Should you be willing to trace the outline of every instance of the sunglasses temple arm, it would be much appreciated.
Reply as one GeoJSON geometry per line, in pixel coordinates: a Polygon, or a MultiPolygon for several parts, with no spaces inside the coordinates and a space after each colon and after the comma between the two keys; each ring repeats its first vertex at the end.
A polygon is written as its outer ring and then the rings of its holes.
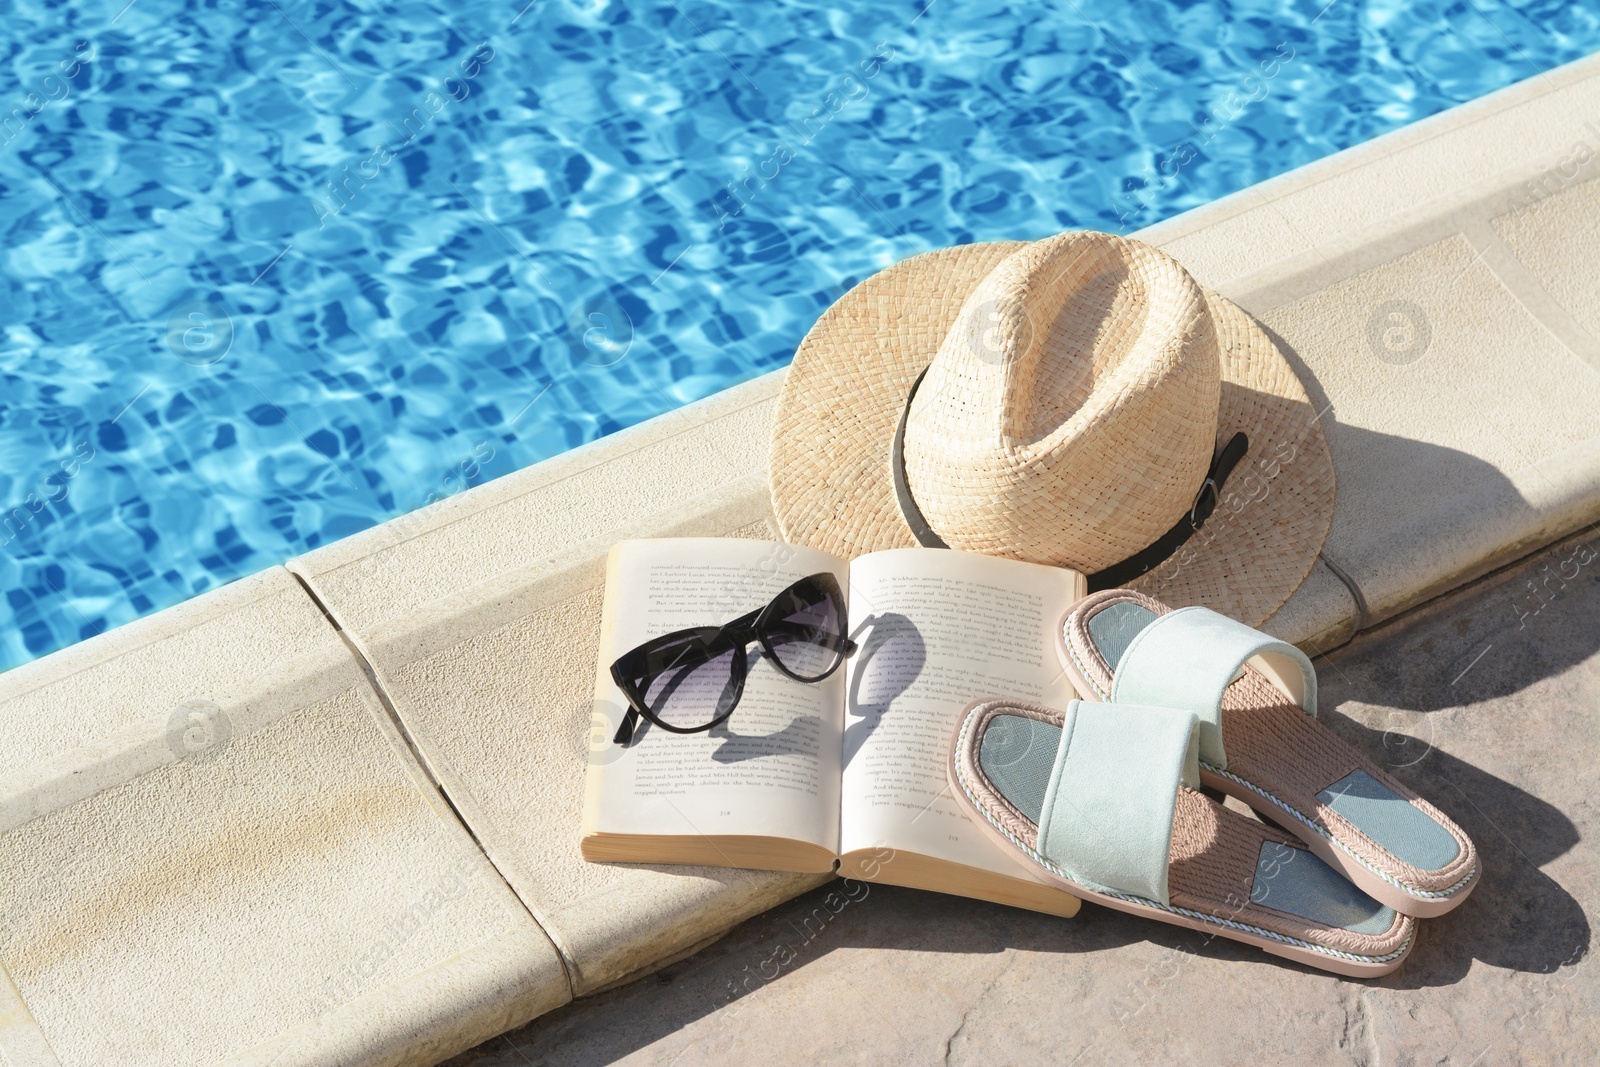
{"type": "Polygon", "coordinates": [[[613,738],[613,743],[625,746],[631,742],[635,728],[640,717],[638,710],[630,705],[620,725],[613,738]]]}

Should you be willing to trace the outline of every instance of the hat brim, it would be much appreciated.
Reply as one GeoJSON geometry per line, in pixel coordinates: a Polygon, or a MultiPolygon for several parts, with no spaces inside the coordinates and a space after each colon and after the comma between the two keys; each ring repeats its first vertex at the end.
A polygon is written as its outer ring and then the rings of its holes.
{"type": "MultiPolygon", "coordinates": [[[[872,551],[917,545],[898,508],[889,467],[892,438],[912,383],[930,362],[969,294],[1001,261],[1026,243],[996,242],[960,246],[923,254],[887,268],[853,288],[823,314],[799,346],[781,391],[771,446],[771,495],[777,522],[785,539],[850,558],[872,551]]],[[[1132,587],[1174,606],[1202,604],[1254,627],[1269,618],[1303,582],[1320,552],[1332,522],[1335,490],[1333,464],[1318,415],[1290,363],[1261,325],[1231,301],[1205,289],[1222,360],[1218,444],[1243,431],[1249,438],[1249,452],[1227,481],[1213,517],[1174,556],[1133,583],[1132,587]]]]}

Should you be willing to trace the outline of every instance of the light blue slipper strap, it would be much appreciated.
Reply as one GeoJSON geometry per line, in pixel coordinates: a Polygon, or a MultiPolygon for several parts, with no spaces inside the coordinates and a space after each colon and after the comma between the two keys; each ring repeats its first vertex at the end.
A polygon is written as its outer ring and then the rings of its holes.
{"type": "Polygon", "coordinates": [[[1317,707],[1316,677],[1309,659],[1297,648],[1204,607],[1185,607],[1155,618],[1131,640],[1116,666],[1110,697],[1113,702],[1175,708],[1193,712],[1200,723],[1200,760],[1220,769],[1227,768],[1220,721],[1223,692],[1247,661],[1274,684],[1284,689],[1307,713],[1315,716],[1317,707]]]}
{"type": "Polygon", "coordinates": [[[1168,873],[1175,802],[1180,784],[1198,786],[1196,720],[1192,714],[1165,708],[1136,708],[1073,700],[1067,707],[1055,761],[1042,806],[1038,835],[1039,851],[1079,882],[1169,904],[1168,873]]]}

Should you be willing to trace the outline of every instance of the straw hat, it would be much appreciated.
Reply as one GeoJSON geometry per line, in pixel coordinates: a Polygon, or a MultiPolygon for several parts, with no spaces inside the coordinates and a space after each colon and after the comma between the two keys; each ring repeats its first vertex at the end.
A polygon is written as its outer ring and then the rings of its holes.
{"type": "Polygon", "coordinates": [[[1320,423],[1302,384],[1268,333],[1239,307],[1199,285],[1173,258],[1142,242],[1101,233],[1070,232],[1040,241],[975,244],[919,255],[866,279],[825,312],[799,347],[780,396],[771,449],[773,505],[784,538],[849,557],[891,547],[935,544],[1079,569],[1099,585],[1129,585],[1174,605],[1202,604],[1256,626],[1283,604],[1308,574],[1327,535],[1334,506],[1334,470],[1320,423]]]}

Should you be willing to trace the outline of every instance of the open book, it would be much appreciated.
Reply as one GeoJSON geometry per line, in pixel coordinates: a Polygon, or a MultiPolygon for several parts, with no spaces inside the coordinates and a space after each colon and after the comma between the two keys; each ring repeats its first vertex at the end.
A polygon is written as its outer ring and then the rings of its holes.
{"type": "Polygon", "coordinates": [[[1085,579],[1075,571],[950,550],[898,548],[847,561],[810,548],[751,540],[694,538],[621,542],[609,556],[581,849],[586,860],[691,864],[809,872],[839,871],[844,876],[957,894],[1070,917],[1078,899],[1041,883],[971,822],[952,797],[945,767],[951,735],[960,714],[974,699],[1001,695],[1061,706],[1076,695],[1060,667],[1055,647],[1062,617],[1085,592],[1085,579]],[[783,674],[751,643],[749,677],[730,719],[707,732],[676,735],[642,720],[628,747],[611,743],[628,706],[609,674],[612,661],[648,639],[691,626],[721,625],[760,607],[799,578],[829,572],[847,592],[850,635],[860,648],[826,680],[808,685],[783,674]]]}

